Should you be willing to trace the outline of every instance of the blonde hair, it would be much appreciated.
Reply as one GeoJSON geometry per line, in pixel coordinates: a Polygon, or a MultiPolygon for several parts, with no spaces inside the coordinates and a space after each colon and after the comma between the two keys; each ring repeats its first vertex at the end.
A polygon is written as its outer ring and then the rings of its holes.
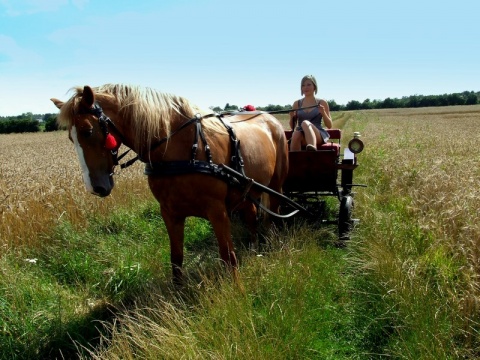
{"type": "MultiPolygon", "coordinates": [[[[170,123],[180,117],[182,122],[192,118],[197,113],[204,114],[204,112],[185,98],[166,93],[162,93],[150,88],[120,84],[107,84],[92,88],[96,100],[101,107],[113,102],[117,104],[120,115],[129,121],[134,133],[134,143],[139,146],[145,143],[150,147],[155,140],[163,137],[170,133],[170,123]]],[[[83,87],[73,87],[74,94],[61,108],[58,118],[59,124],[67,127],[72,125],[83,95],[83,87]]],[[[202,120],[203,128],[207,134],[214,132],[227,134],[225,128],[215,117],[207,117],[202,120]]]]}
{"type": "Polygon", "coordinates": [[[301,81],[301,95],[303,95],[302,87],[304,83],[306,80],[310,80],[314,85],[315,90],[314,91],[315,94],[317,94],[318,89],[316,80],[314,76],[312,75],[307,75],[303,77],[301,81]]]}

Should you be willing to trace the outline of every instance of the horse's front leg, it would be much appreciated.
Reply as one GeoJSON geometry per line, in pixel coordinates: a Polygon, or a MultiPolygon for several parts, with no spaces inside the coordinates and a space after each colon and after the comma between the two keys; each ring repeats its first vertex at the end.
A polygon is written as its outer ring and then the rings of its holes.
{"type": "Polygon", "coordinates": [[[182,270],[184,255],[184,237],[185,217],[177,217],[170,214],[162,210],[162,215],[169,237],[170,242],[171,258],[173,281],[177,284],[181,284],[183,275],[182,270]]]}

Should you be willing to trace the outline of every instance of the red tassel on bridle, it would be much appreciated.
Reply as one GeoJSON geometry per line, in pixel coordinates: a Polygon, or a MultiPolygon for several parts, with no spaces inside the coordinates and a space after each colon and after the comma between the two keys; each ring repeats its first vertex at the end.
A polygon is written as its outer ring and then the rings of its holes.
{"type": "Polygon", "coordinates": [[[105,141],[105,148],[108,150],[115,150],[118,146],[117,140],[115,138],[112,134],[108,133],[106,136],[105,141]]]}

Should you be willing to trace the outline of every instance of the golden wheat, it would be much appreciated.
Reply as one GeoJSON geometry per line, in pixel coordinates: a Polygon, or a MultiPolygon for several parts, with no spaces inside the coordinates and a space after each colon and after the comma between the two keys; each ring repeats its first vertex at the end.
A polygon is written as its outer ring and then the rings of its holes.
{"type": "Polygon", "coordinates": [[[68,139],[65,130],[60,132],[0,135],[0,214],[1,218],[0,233],[0,245],[4,249],[13,246],[36,246],[42,238],[42,234],[49,232],[61,219],[70,221],[74,226],[84,226],[90,216],[103,216],[118,206],[128,206],[151,197],[141,164],[137,164],[121,172],[116,178],[116,188],[109,198],[100,199],[86,192],[83,182],[76,154],[72,144],[68,139]]]}
{"type": "Polygon", "coordinates": [[[384,157],[381,161],[382,167],[375,171],[390,179],[391,192],[410,195],[412,201],[410,208],[417,216],[422,227],[434,233],[436,237],[445,239],[457,246],[466,245],[473,240],[480,241],[480,224],[477,220],[480,212],[480,204],[478,200],[480,196],[480,154],[475,147],[480,141],[480,134],[477,130],[480,113],[480,105],[471,107],[450,107],[444,108],[388,110],[370,112],[368,116],[377,116],[378,120],[368,122],[364,132],[376,141],[368,146],[368,151],[364,156],[384,157]]]}
{"type": "MultiPolygon", "coordinates": [[[[408,240],[395,235],[395,225],[385,232],[377,231],[384,236],[377,241],[369,241],[367,246],[373,263],[366,265],[381,273],[389,273],[390,278],[383,280],[393,282],[394,273],[398,275],[398,286],[392,285],[399,294],[403,290],[411,296],[411,291],[401,288],[406,286],[405,278],[410,279],[412,284],[416,284],[417,273],[425,270],[422,261],[438,264],[440,274],[450,285],[439,287],[439,291],[449,294],[448,298],[452,309],[457,309],[458,316],[464,319],[463,330],[467,341],[475,342],[472,327],[477,323],[480,306],[480,201],[480,152],[475,148],[480,141],[480,133],[477,129],[480,121],[480,105],[470,106],[415,109],[390,109],[359,112],[348,126],[352,126],[355,122],[362,127],[366,149],[361,158],[371,160],[375,166],[370,169],[363,169],[364,182],[368,184],[371,190],[359,192],[357,205],[387,203],[395,196],[402,202],[409,198],[408,210],[417,227],[435,241],[422,254],[424,260],[411,258],[403,259],[391,251],[395,246],[389,247],[388,242],[408,240]],[[458,263],[454,265],[444,254],[458,263]]],[[[361,216],[367,221],[380,223],[378,216],[392,216],[389,224],[395,223],[395,209],[388,215],[377,212],[373,209],[363,208],[361,216]]]]}

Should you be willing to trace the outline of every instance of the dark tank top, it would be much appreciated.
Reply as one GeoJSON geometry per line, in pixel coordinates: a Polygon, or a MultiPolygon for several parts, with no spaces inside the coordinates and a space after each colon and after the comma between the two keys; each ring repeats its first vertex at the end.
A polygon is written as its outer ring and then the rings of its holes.
{"type": "MultiPolygon", "coordinates": [[[[303,109],[301,110],[304,98],[297,101],[297,108],[300,109],[296,111],[298,121],[297,126],[295,130],[302,131],[301,125],[304,120],[308,120],[319,130],[325,143],[329,140],[329,135],[327,131],[322,127],[322,116],[318,108],[318,107],[309,110],[308,112],[303,109]]],[[[317,98],[315,103],[319,104],[319,100],[317,98]]]]}

